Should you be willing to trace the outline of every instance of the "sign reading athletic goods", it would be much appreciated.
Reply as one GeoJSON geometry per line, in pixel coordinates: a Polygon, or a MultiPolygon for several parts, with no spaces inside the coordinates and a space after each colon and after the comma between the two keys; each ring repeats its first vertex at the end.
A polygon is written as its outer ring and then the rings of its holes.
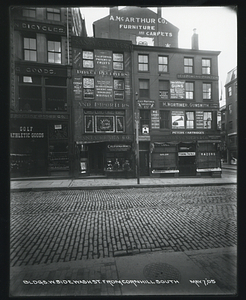
{"type": "Polygon", "coordinates": [[[26,21],[22,21],[16,20],[14,24],[14,29],[17,30],[22,30],[34,32],[39,32],[43,33],[56,34],[65,35],[66,33],[66,26],[62,25],[55,25],[51,24],[41,23],[26,21]]]}

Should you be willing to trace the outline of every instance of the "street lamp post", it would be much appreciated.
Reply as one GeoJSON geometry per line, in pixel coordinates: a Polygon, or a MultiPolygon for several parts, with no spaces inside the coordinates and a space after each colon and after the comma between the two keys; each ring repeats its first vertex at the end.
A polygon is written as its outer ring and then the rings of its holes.
{"type": "Polygon", "coordinates": [[[137,99],[138,94],[136,92],[136,99],[135,108],[136,106],[135,115],[135,125],[136,135],[135,133],[136,141],[135,140],[136,148],[136,158],[137,174],[137,184],[140,184],[140,174],[139,157],[139,118],[139,112],[138,108],[137,99]]]}

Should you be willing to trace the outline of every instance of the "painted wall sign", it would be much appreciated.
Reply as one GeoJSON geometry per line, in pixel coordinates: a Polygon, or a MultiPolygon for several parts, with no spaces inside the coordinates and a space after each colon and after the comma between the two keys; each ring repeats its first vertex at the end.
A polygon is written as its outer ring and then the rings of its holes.
{"type": "Polygon", "coordinates": [[[184,99],[185,97],[185,82],[183,81],[170,81],[170,98],[173,99],[184,99]]]}
{"type": "Polygon", "coordinates": [[[171,134],[177,134],[181,135],[182,134],[197,135],[204,134],[204,131],[172,131],[171,134]]]}
{"type": "Polygon", "coordinates": [[[189,74],[177,74],[177,78],[184,79],[194,79],[209,80],[217,80],[220,78],[217,76],[209,75],[205,75],[189,74]]]}
{"type": "Polygon", "coordinates": [[[113,145],[109,145],[106,147],[110,150],[108,151],[127,151],[131,149],[131,145],[126,145],[122,144],[121,146],[121,144],[117,145],[119,144],[115,144],[113,145]]]}
{"type": "Polygon", "coordinates": [[[219,104],[215,103],[198,103],[180,102],[164,102],[160,101],[160,106],[163,107],[183,107],[200,108],[218,108],[219,104]]]}
{"type": "Polygon", "coordinates": [[[20,126],[19,128],[19,132],[11,132],[10,134],[10,138],[40,138],[44,138],[45,135],[44,132],[35,132],[34,127],[32,126],[20,126]]]}
{"type": "Polygon", "coordinates": [[[96,116],[96,132],[113,132],[115,131],[114,124],[114,117],[112,116],[96,116]]]}
{"type": "Polygon", "coordinates": [[[66,26],[62,25],[57,25],[42,23],[32,22],[28,21],[23,21],[15,20],[14,27],[15,30],[21,30],[35,32],[39,32],[44,33],[65,35],[67,30],[66,31],[66,26]]]}
{"type": "Polygon", "coordinates": [[[159,111],[157,110],[151,110],[151,128],[154,129],[160,129],[160,120],[159,111]]]}
{"type": "Polygon", "coordinates": [[[194,152],[178,152],[178,156],[194,156],[197,154],[194,152]]]}
{"type": "Polygon", "coordinates": [[[98,135],[95,134],[91,135],[82,135],[76,143],[78,144],[82,144],[87,141],[89,142],[90,141],[133,141],[133,136],[131,135],[98,135]]]}
{"type": "Polygon", "coordinates": [[[184,129],[184,112],[182,111],[172,111],[172,128],[175,129],[184,129]]]}
{"type": "Polygon", "coordinates": [[[204,129],[203,113],[203,111],[197,111],[196,114],[196,128],[199,129],[204,129]]]}
{"type": "Polygon", "coordinates": [[[73,80],[73,89],[75,97],[75,100],[81,100],[82,98],[82,78],[81,76],[79,77],[74,77],[73,80]]]}
{"type": "Polygon", "coordinates": [[[68,115],[54,114],[26,114],[20,113],[22,114],[10,114],[10,117],[13,118],[18,118],[25,119],[23,118],[32,119],[68,119],[68,115]]]}
{"type": "Polygon", "coordinates": [[[80,101],[79,104],[81,107],[86,108],[122,108],[126,109],[130,108],[130,105],[128,103],[124,103],[118,102],[117,103],[113,102],[108,102],[92,101],[94,102],[88,101],[80,101]]]}
{"type": "Polygon", "coordinates": [[[20,65],[16,64],[16,68],[15,69],[16,73],[34,75],[54,75],[58,76],[67,77],[67,69],[65,68],[59,69],[61,68],[51,67],[53,68],[39,66],[33,65],[20,65]]]}
{"type": "Polygon", "coordinates": [[[105,40],[100,38],[93,38],[87,37],[89,38],[84,38],[72,36],[71,41],[72,39],[72,47],[78,48],[89,49],[87,50],[96,49],[102,49],[106,50],[111,49],[118,49],[127,51],[131,51],[131,42],[126,41],[122,42],[124,41],[105,40]]]}
{"type": "Polygon", "coordinates": [[[216,156],[216,153],[214,152],[200,152],[200,154],[199,152],[200,156],[216,156]]]}

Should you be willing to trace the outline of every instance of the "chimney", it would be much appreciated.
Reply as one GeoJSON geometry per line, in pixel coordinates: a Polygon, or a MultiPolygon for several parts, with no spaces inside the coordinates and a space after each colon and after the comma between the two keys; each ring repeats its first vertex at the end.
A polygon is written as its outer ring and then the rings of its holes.
{"type": "Polygon", "coordinates": [[[192,40],[191,38],[192,42],[192,49],[195,50],[199,50],[198,39],[198,34],[196,32],[196,28],[194,28],[193,31],[192,40]]]}
{"type": "Polygon", "coordinates": [[[160,18],[162,17],[162,14],[161,7],[157,7],[157,17],[160,18]]]}
{"type": "Polygon", "coordinates": [[[110,15],[116,16],[118,13],[118,6],[112,6],[114,7],[110,7],[110,15]]]}

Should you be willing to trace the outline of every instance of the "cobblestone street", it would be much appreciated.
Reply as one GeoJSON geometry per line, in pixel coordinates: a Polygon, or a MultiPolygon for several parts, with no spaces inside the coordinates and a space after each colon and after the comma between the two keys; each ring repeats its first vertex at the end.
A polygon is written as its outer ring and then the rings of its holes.
{"type": "Polygon", "coordinates": [[[206,249],[235,246],[237,241],[236,214],[236,185],[229,186],[179,187],[130,189],[96,190],[40,191],[11,193],[11,231],[10,236],[11,266],[22,266],[58,262],[62,262],[128,255],[161,250],[170,251],[181,251],[206,249]]]}

